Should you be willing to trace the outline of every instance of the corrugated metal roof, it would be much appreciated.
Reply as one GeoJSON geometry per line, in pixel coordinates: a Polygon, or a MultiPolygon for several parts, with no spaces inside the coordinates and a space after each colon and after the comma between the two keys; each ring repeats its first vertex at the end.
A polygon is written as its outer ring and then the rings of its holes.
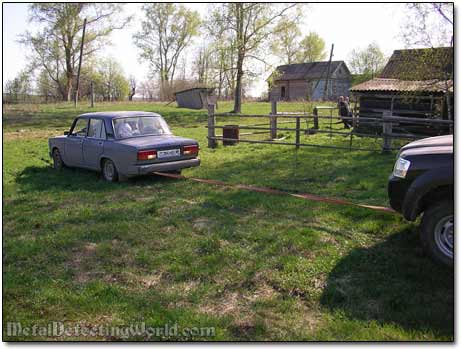
{"type": "MultiPolygon", "coordinates": [[[[279,74],[277,75],[274,80],[282,81],[287,80],[302,80],[312,78],[318,78],[326,76],[327,67],[329,62],[327,61],[323,61],[321,62],[315,62],[295,64],[286,65],[278,66],[276,70],[275,74],[279,74]]],[[[330,73],[334,72],[340,64],[345,64],[344,61],[331,61],[330,73]]]]}
{"type": "Polygon", "coordinates": [[[453,64],[453,47],[439,47],[437,48],[413,49],[399,50],[395,50],[382,72],[380,76],[382,78],[408,80],[429,80],[434,79],[445,80],[452,74],[453,64]]]}
{"type": "Polygon", "coordinates": [[[367,81],[352,87],[350,91],[354,92],[377,91],[409,92],[445,92],[447,88],[451,92],[453,92],[453,81],[451,80],[444,81],[436,80],[410,81],[397,79],[375,78],[375,79],[367,81]]]}

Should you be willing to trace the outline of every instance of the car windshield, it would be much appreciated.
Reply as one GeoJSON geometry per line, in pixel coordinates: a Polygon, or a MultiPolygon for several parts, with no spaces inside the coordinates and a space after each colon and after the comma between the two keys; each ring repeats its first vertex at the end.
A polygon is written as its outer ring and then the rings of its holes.
{"type": "Polygon", "coordinates": [[[136,116],[134,117],[118,118],[113,121],[116,138],[121,139],[140,136],[152,135],[156,136],[168,134],[172,134],[168,126],[165,121],[161,117],[157,116],[136,116]]]}

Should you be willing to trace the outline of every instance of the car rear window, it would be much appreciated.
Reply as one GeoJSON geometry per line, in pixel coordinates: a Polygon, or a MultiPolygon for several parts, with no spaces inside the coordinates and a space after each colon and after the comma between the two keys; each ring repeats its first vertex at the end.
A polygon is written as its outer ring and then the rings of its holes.
{"type": "Polygon", "coordinates": [[[161,117],[157,116],[140,116],[136,117],[117,118],[113,120],[114,128],[117,139],[121,139],[149,135],[158,136],[162,135],[171,134],[171,132],[166,122],[161,117]]]}

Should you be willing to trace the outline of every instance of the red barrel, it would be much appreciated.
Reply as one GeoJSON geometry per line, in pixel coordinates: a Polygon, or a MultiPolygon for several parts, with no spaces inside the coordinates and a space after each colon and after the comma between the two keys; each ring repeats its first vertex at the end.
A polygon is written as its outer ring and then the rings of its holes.
{"type": "Polygon", "coordinates": [[[223,141],[223,145],[227,146],[228,145],[234,145],[238,143],[239,137],[239,126],[237,125],[225,125],[223,128],[223,136],[224,140],[223,141]]]}

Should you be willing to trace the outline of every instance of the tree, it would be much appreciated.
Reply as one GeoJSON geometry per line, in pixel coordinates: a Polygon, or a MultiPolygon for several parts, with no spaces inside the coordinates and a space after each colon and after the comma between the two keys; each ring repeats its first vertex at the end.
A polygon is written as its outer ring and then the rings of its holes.
{"type": "Polygon", "coordinates": [[[56,87],[53,81],[45,69],[41,69],[38,75],[36,85],[37,83],[37,91],[39,95],[44,97],[46,103],[48,102],[49,98],[56,98],[58,94],[57,93],[56,87]]]}
{"type": "Polygon", "coordinates": [[[103,99],[110,101],[117,100],[121,100],[125,98],[129,93],[129,83],[123,74],[123,71],[120,65],[115,59],[111,58],[100,59],[97,70],[99,74],[101,83],[97,85],[97,91],[103,95],[103,99]]]}
{"type": "Polygon", "coordinates": [[[298,40],[301,33],[296,20],[292,20],[288,19],[282,19],[277,25],[274,30],[273,40],[270,46],[272,53],[276,56],[282,60],[283,64],[290,64],[295,63],[296,59],[299,49],[299,45],[298,40]]]}
{"type": "Polygon", "coordinates": [[[265,62],[258,53],[258,49],[265,43],[274,32],[274,28],[282,17],[287,14],[289,10],[296,7],[296,4],[283,5],[276,4],[254,3],[224,3],[219,6],[220,15],[216,16],[215,20],[220,21],[227,32],[229,32],[235,41],[236,64],[235,69],[236,72],[235,83],[234,106],[233,113],[241,113],[243,82],[245,72],[244,67],[249,59],[255,59],[259,61],[265,62]]]}
{"type": "Polygon", "coordinates": [[[315,32],[311,32],[302,39],[299,45],[298,52],[296,56],[296,63],[305,63],[312,62],[321,61],[325,59],[327,54],[325,50],[325,43],[323,39],[315,32]]]}
{"type": "Polygon", "coordinates": [[[208,82],[209,67],[210,67],[211,52],[208,47],[204,46],[200,47],[195,61],[194,62],[197,78],[198,83],[206,85],[208,82]]]}
{"type": "Polygon", "coordinates": [[[363,49],[358,48],[351,51],[349,61],[349,65],[353,73],[358,74],[362,74],[372,78],[376,76],[383,68],[386,60],[384,55],[377,44],[378,43],[372,43],[363,49]]]}
{"type": "Polygon", "coordinates": [[[171,91],[169,91],[170,83],[174,78],[177,64],[183,50],[191,44],[191,39],[197,35],[200,22],[199,14],[195,11],[189,10],[185,6],[172,3],[149,3],[142,6],[146,19],[141,22],[141,30],[134,35],[135,44],[141,49],[141,53],[140,57],[148,62],[152,73],[159,74],[163,98],[169,98],[171,91]]]}
{"type": "Polygon", "coordinates": [[[137,81],[135,76],[131,75],[129,79],[130,89],[129,95],[128,96],[130,101],[134,100],[133,99],[133,97],[136,93],[137,81]]]}
{"type": "Polygon", "coordinates": [[[32,91],[32,79],[31,72],[27,70],[21,70],[18,74],[13,80],[6,81],[5,86],[5,91],[8,96],[9,101],[17,103],[22,96],[23,101],[25,102],[32,91]]]}
{"type": "Polygon", "coordinates": [[[204,39],[210,42],[208,49],[210,53],[208,66],[209,72],[208,77],[214,82],[217,89],[218,98],[228,98],[233,97],[235,89],[236,63],[236,39],[232,32],[228,28],[226,21],[223,20],[222,7],[217,6],[213,6],[207,19],[204,24],[206,36],[204,39]]]}
{"type": "Polygon", "coordinates": [[[84,56],[89,56],[104,46],[107,41],[107,37],[112,31],[124,28],[131,18],[120,19],[117,15],[122,9],[121,5],[110,3],[35,3],[30,5],[30,13],[29,20],[44,25],[38,33],[34,34],[27,32],[23,35],[20,41],[30,47],[33,53],[32,59],[36,66],[44,68],[50,78],[54,81],[64,100],[69,101],[72,97],[74,77],[76,73],[83,23],[83,19],[87,17],[87,24],[84,47],[84,56]],[[60,78],[65,75],[65,82],[60,78]]]}
{"type": "Polygon", "coordinates": [[[408,14],[405,18],[405,21],[401,29],[401,35],[407,47],[421,46],[426,47],[453,46],[453,29],[454,3],[406,3],[408,14]]]}

